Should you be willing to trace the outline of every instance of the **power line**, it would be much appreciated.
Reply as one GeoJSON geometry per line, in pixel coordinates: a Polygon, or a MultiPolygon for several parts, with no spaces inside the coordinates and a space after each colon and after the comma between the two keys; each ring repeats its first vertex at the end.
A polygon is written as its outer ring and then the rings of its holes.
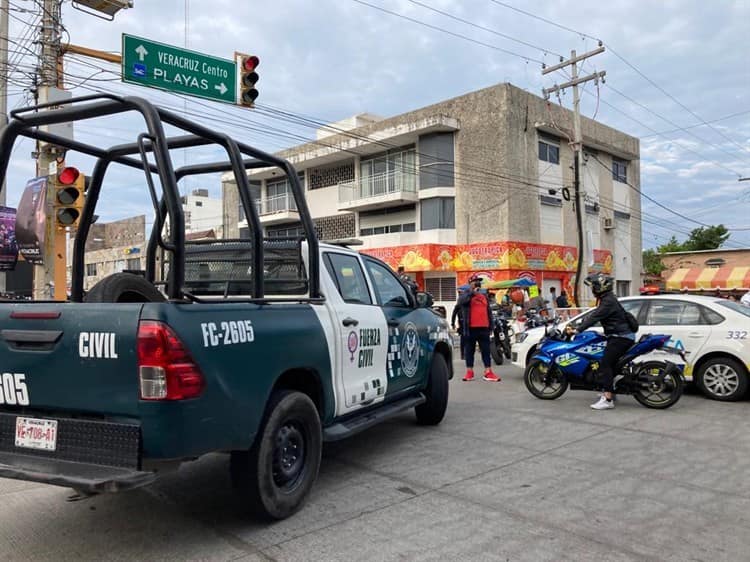
{"type": "MultiPolygon", "coordinates": [[[[710,227],[714,226],[693,219],[666,206],[655,199],[644,193],[640,189],[628,182],[625,182],[628,186],[638,194],[664,210],[678,217],[703,227],[710,227]]],[[[600,164],[604,169],[610,169],[593,153],[589,155],[600,164]]],[[[728,231],[748,231],[750,228],[727,228],[728,231]]]]}
{"type": "Polygon", "coordinates": [[[562,57],[560,54],[542,47],[530,43],[484,26],[475,23],[438,9],[425,4],[416,0],[408,0],[409,2],[429,10],[470,26],[493,34],[518,43],[523,45],[540,51],[546,54],[550,54],[562,57]]]}
{"type": "Polygon", "coordinates": [[[442,32],[491,49],[525,60],[527,62],[535,62],[543,65],[543,61],[522,55],[518,53],[490,44],[469,37],[419,20],[369,3],[362,0],[351,0],[354,2],[406,20],[431,29],[442,32]]]}

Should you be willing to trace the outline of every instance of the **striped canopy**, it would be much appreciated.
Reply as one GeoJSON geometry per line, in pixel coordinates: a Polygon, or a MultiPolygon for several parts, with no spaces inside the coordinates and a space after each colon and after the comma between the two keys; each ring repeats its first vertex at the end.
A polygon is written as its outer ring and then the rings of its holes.
{"type": "Polygon", "coordinates": [[[718,287],[722,289],[743,289],[750,290],[750,267],[722,267],[720,268],[684,268],[673,271],[666,281],[666,289],[678,291],[685,288],[694,290],[699,289],[714,289],[718,287]]]}

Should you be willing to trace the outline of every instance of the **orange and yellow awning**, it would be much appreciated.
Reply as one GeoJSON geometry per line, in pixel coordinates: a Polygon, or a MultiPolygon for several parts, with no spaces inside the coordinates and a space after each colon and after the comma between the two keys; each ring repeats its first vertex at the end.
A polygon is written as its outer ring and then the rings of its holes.
{"type": "Polygon", "coordinates": [[[676,291],[684,289],[694,290],[719,288],[727,290],[732,289],[750,289],[750,267],[723,267],[721,268],[683,268],[674,270],[666,280],[666,289],[676,291]]]}

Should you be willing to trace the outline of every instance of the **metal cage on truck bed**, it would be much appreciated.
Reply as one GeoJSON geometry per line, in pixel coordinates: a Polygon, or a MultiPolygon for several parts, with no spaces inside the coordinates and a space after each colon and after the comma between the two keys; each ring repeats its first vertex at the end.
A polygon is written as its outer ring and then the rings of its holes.
{"type": "Polygon", "coordinates": [[[167,297],[172,300],[200,300],[201,295],[225,298],[242,295],[244,300],[268,301],[267,293],[280,298],[320,299],[318,243],[314,227],[297,174],[290,163],[154,105],[143,98],[98,94],[15,110],[10,115],[10,122],[0,135],[0,182],[5,179],[13,147],[18,137],[26,137],[96,158],[78,228],[75,234],[72,260],[71,301],[82,302],[84,295],[83,284],[85,243],[90,230],[104,179],[111,163],[144,170],[155,217],[148,245],[145,276],[149,282],[163,284],[167,297]],[[183,211],[177,183],[188,176],[229,171],[234,173],[241,203],[248,221],[251,239],[186,242],[183,211]],[[247,169],[278,167],[287,177],[299,213],[304,235],[298,238],[264,241],[260,222],[247,177],[247,169]],[[44,126],[128,113],[139,113],[144,119],[146,132],[140,134],[135,142],[104,148],[62,137],[42,130],[44,126]],[[227,161],[188,165],[174,169],[170,151],[208,145],[220,145],[227,153],[227,161]],[[158,249],[164,250],[165,259],[162,265],[163,281],[156,280],[158,249]],[[180,130],[184,135],[166,137],[164,129],[165,123],[180,130]],[[302,259],[303,242],[307,242],[308,268],[302,259]],[[159,194],[154,184],[155,174],[162,188],[159,194]],[[164,226],[168,222],[169,228],[165,237],[164,226]]]}

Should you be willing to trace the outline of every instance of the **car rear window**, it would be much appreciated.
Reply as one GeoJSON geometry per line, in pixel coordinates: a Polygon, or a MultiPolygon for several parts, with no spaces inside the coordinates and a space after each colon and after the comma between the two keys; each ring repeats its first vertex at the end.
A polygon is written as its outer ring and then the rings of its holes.
{"type": "Polygon", "coordinates": [[[728,308],[745,316],[750,317],[750,307],[741,304],[733,301],[725,300],[719,300],[714,302],[718,305],[728,308]]]}

